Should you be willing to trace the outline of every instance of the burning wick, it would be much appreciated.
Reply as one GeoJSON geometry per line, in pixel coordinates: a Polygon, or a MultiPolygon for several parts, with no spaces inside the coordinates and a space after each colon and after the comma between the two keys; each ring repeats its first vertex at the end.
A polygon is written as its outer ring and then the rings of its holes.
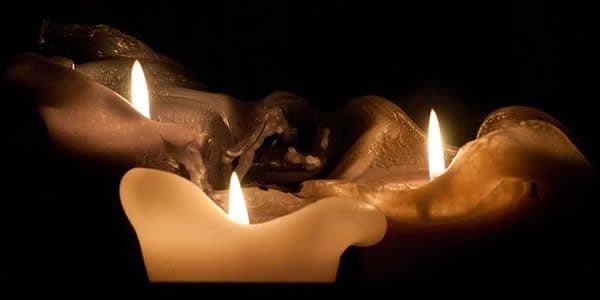
{"type": "Polygon", "coordinates": [[[131,104],[136,110],[150,120],[149,98],[147,85],[143,70],[138,60],[135,60],[132,68],[131,75],[131,104]]]}
{"type": "Polygon", "coordinates": [[[242,224],[250,224],[247,210],[246,203],[237,174],[233,172],[230,179],[229,192],[229,196],[228,213],[230,218],[236,222],[242,224]]]}
{"type": "Polygon", "coordinates": [[[429,171],[429,175],[431,181],[445,172],[444,151],[443,146],[438,119],[436,113],[432,108],[430,115],[427,140],[428,140],[428,151],[429,171]]]}

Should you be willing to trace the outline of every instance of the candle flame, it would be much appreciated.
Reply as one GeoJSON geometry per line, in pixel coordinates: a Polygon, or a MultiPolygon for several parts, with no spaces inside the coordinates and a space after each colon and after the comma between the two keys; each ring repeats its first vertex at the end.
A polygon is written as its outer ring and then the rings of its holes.
{"type": "Polygon", "coordinates": [[[250,224],[247,210],[246,203],[240,184],[240,182],[236,173],[237,172],[233,172],[231,176],[229,190],[229,205],[228,203],[229,210],[228,214],[231,219],[238,223],[243,224],[250,224]]]}
{"type": "Polygon", "coordinates": [[[428,130],[428,150],[429,172],[430,180],[432,180],[438,176],[444,173],[445,169],[444,154],[444,150],[441,135],[440,128],[437,116],[434,110],[432,108],[430,115],[428,130]]]}
{"type": "Polygon", "coordinates": [[[135,60],[132,68],[131,75],[131,101],[132,105],[136,110],[150,120],[149,98],[147,85],[143,70],[138,60],[135,60]]]}

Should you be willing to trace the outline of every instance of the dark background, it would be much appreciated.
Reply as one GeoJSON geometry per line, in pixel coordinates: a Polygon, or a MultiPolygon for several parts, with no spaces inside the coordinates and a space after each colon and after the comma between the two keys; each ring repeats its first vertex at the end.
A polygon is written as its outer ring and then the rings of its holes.
{"type": "MultiPolygon", "coordinates": [[[[261,99],[274,90],[286,90],[304,96],[322,109],[336,109],[353,97],[368,94],[380,95],[394,101],[420,125],[424,127],[430,107],[437,109],[446,142],[459,146],[474,138],[480,123],[489,112],[508,105],[528,105],[549,112],[571,130],[580,148],[592,162],[596,163],[597,71],[591,44],[597,33],[594,29],[594,11],[588,6],[570,3],[549,4],[536,1],[497,4],[413,1],[398,3],[379,3],[372,1],[285,2],[281,1],[202,1],[139,3],[120,1],[89,1],[53,2],[49,3],[16,3],[16,7],[4,10],[5,17],[1,18],[3,59],[23,51],[35,51],[34,44],[41,19],[48,18],[67,23],[109,24],[141,39],[155,49],[179,61],[195,71],[210,88],[248,101],[261,99]]],[[[5,123],[17,128],[9,133],[5,150],[13,151],[9,164],[14,175],[8,182],[20,195],[14,198],[27,204],[4,207],[2,214],[14,223],[8,224],[9,234],[20,247],[10,247],[7,263],[16,268],[3,276],[34,281],[51,279],[55,271],[59,279],[87,278],[98,279],[93,269],[108,273],[110,279],[144,282],[143,266],[138,258],[131,258],[136,246],[127,244],[135,238],[132,232],[120,229],[127,226],[117,203],[101,206],[79,204],[74,210],[82,215],[74,217],[64,212],[66,197],[73,206],[86,197],[85,189],[97,184],[113,186],[118,182],[46,153],[43,141],[29,142],[22,129],[28,121],[40,122],[31,116],[23,117],[10,111],[18,108],[18,101],[3,96],[5,123]],[[68,235],[81,221],[92,227],[68,235]],[[70,192],[68,185],[76,176],[78,189],[70,192]],[[32,187],[17,188],[32,178],[32,187]],[[46,227],[38,235],[39,226],[46,227]]],[[[108,188],[93,197],[114,197],[114,190],[108,188]]],[[[580,271],[591,272],[591,262],[580,271]]],[[[589,201],[598,200],[593,194],[589,201]]]]}

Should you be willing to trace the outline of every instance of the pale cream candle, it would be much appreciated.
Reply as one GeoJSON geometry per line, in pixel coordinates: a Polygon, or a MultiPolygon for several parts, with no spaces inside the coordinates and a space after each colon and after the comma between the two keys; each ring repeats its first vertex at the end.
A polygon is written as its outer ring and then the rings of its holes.
{"type": "Polygon", "coordinates": [[[137,168],[129,171],[122,179],[120,191],[122,205],[138,236],[147,273],[151,281],[167,282],[223,282],[334,282],[336,277],[340,256],[349,245],[368,246],[377,243],[384,235],[387,225],[384,215],[373,206],[357,199],[342,197],[331,197],[320,200],[288,215],[260,224],[245,225],[234,222],[197,186],[182,177],[158,170],[137,168]]]}

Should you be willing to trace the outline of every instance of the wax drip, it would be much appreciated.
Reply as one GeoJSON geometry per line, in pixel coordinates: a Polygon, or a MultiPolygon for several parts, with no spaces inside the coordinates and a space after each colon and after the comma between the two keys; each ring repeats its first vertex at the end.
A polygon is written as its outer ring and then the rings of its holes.
{"type": "Polygon", "coordinates": [[[209,138],[206,133],[198,133],[194,135],[194,139],[182,146],[176,145],[170,142],[163,136],[163,141],[165,142],[166,148],[170,155],[178,162],[184,166],[192,182],[202,188],[206,192],[210,194],[213,189],[212,185],[208,182],[207,175],[207,169],[204,162],[201,149],[207,148],[209,138]]]}
{"type": "Polygon", "coordinates": [[[267,137],[277,134],[287,136],[295,134],[296,130],[289,124],[280,107],[273,107],[269,108],[262,108],[264,112],[261,117],[257,118],[260,122],[255,122],[253,128],[245,138],[225,152],[223,159],[224,163],[231,164],[235,158],[239,158],[239,162],[235,169],[235,171],[241,179],[244,177],[252,165],[256,151],[261,147],[267,137]]]}

